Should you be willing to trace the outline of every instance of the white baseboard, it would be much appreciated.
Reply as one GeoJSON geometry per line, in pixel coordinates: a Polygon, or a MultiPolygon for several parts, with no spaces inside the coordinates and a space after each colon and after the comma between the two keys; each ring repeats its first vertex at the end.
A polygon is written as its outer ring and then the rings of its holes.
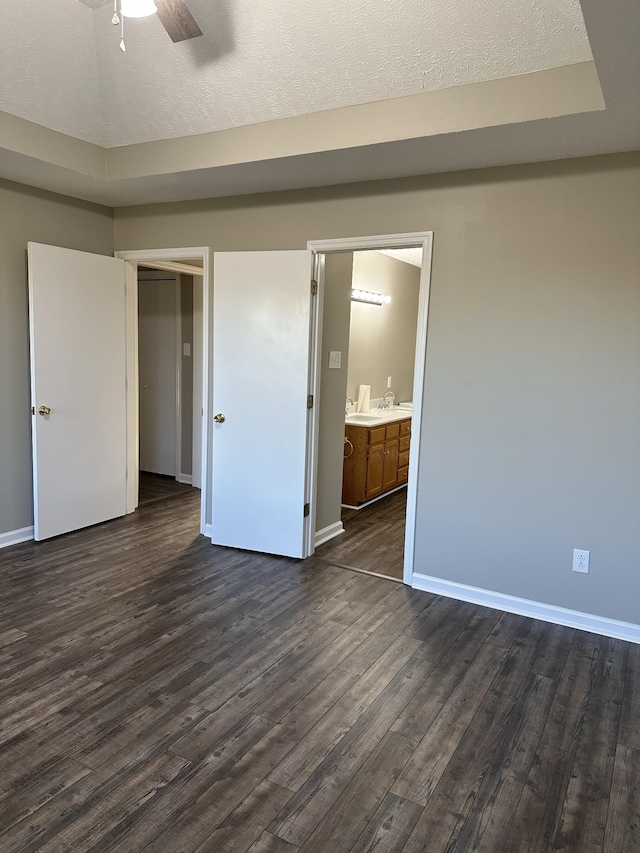
{"type": "Polygon", "coordinates": [[[317,547],[345,532],[342,521],[338,521],[316,532],[314,542],[315,547],[317,547]]]}
{"type": "Polygon", "coordinates": [[[34,526],[30,526],[0,534],[0,548],[6,547],[26,541],[32,540],[34,537],[34,526]]]}
{"type": "Polygon", "coordinates": [[[187,474],[179,473],[176,479],[179,483],[191,485],[192,483],[192,475],[187,474]]]}
{"type": "Polygon", "coordinates": [[[210,538],[212,538],[212,524],[206,523],[204,529],[204,535],[210,538]]]}
{"type": "Polygon", "coordinates": [[[640,644],[640,625],[603,617],[505,594],[424,575],[414,572],[411,586],[416,589],[532,618],[631,642],[640,644]]]}

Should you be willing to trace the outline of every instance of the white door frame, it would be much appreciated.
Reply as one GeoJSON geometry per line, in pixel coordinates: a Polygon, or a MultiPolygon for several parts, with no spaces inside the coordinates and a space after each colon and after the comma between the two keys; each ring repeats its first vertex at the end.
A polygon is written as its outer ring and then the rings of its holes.
{"type": "Polygon", "coordinates": [[[206,534],[210,503],[207,474],[209,453],[209,432],[207,426],[210,422],[209,355],[209,321],[212,280],[209,247],[182,247],[184,248],[116,251],[114,256],[126,261],[125,268],[126,356],[127,382],[127,514],[135,511],[138,501],[139,450],[138,445],[139,417],[138,384],[138,300],[137,267],[145,262],[177,261],[202,258],[203,266],[202,390],[203,412],[201,485],[201,508],[200,533],[206,534]]]}
{"type": "Polygon", "coordinates": [[[308,426],[307,493],[311,508],[305,538],[305,556],[311,556],[315,549],[316,504],[320,395],[321,354],[324,289],[324,254],[331,253],[396,248],[422,247],[423,253],[420,281],[413,391],[412,428],[412,449],[409,466],[403,580],[405,584],[412,585],[415,556],[415,539],[417,504],[417,491],[421,450],[422,403],[425,379],[428,316],[434,235],[432,231],[313,241],[307,243],[311,258],[310,265],[318,283],[317,299],[312,302],[310,356],[310,391],[317,403],[311,411],[308,426]]]}

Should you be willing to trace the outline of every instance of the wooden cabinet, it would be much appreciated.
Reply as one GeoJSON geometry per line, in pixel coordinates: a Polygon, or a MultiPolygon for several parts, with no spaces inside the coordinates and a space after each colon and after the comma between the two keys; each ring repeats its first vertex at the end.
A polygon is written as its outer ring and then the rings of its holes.
{"type": "Polygon", "coordinates": [[[393,439],[385,442],[384,449],[384,462],[383,485],[383,492],[396,486],[398,477],[398,473],[399,443],[398,439],[393,439]]]}
{"type": "Polygon", "coordinates": [[[385,453],[385,444],[376,444],[368,446],[366,461],[366,480],[365,493],[367,498],[375,497],[384,491],[385,453]]]}
{"type": "Polygon", "coordinates": [[[356,506],[380,495],[407,481],[408,473],[411,419],[407,419],[373,427],[346,425],[344,434],[353,446],[353,452],[345,460],[343,470],[343,483],[342,502],[347,505],[356,506]]]}

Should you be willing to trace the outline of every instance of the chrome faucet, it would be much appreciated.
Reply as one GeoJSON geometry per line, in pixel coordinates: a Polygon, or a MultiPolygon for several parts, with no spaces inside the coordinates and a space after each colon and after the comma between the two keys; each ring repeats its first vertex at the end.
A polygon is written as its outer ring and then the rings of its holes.
{"type": "Polygon", "coordinates": [[[387,409],[394,405],[395,401],[395,394],[391,390],[387,390],[384,394],[382,398],[378,407],[380,409],[387,409]],[[391,395],[391,405],[387,399],[387,395],[391,395]]]}
{"type": "Polygon", "coordinates": [[[354,401],[351,397],[347,395],[346,398],[345,415],[348,416],[349,414],[348,406],[349,404],[354,405],[354,401]]]}

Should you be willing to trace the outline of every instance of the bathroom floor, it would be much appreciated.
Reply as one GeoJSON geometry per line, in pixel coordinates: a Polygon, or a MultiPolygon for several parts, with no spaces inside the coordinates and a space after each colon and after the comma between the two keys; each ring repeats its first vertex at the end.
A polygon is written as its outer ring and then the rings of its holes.
{"type": "Polygon", "coordinates": [[[403,570],[406,509],[406,488],[380,500],[361,510],[342,509],[342,519],[345,529],[345,533],[317,548],[315,554],[315,558],[349,568],[364,570],[399,580],[402,580],[403,570]]]}

